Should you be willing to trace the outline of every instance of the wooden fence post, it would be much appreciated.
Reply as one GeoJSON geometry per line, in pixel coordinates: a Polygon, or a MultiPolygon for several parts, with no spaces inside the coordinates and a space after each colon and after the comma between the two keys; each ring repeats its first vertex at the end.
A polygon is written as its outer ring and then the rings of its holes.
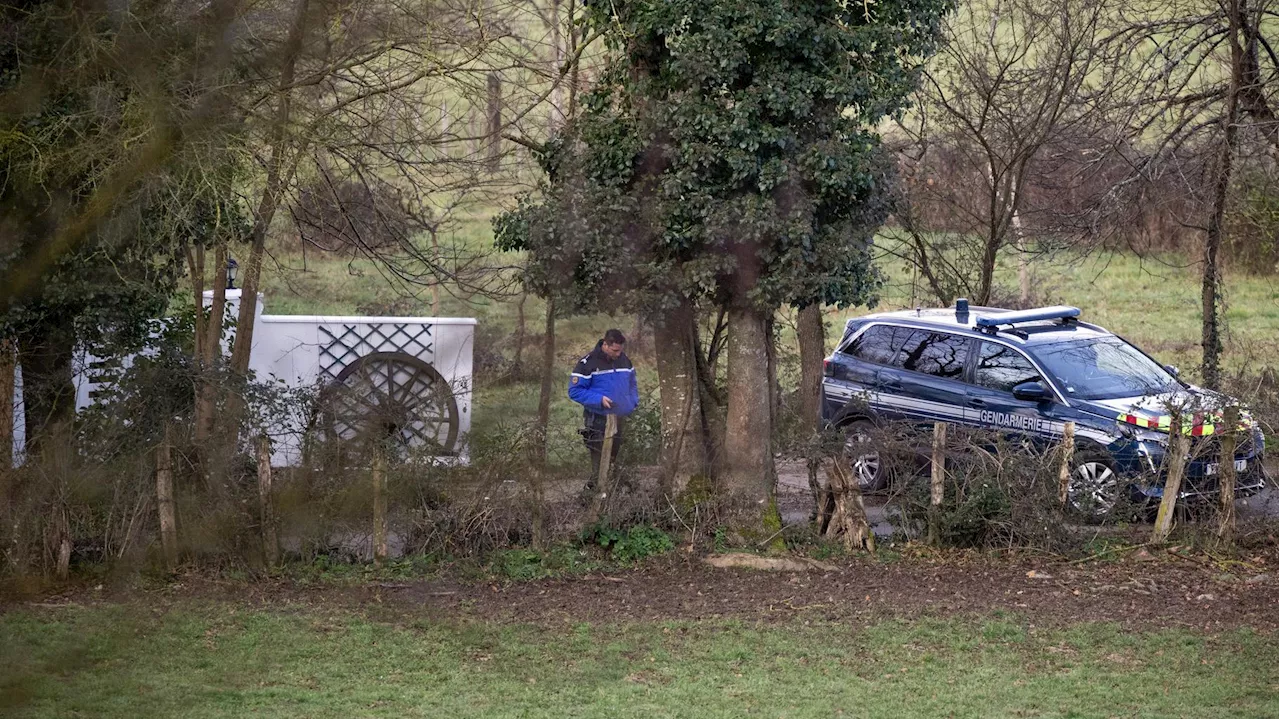
{"type": "Polygon", "coordinates": [[[944,496],[946,437],[947,424],[942,422],[934,422],[933,448],[931,462],[931,485],[928,530],[927,543],[936,547],[940,541],[941,506],[944,496]]]}
{"type": "Polygon", "coordinates": [[[1075,424],[1071,420],[1064,423],[1059,472],[1059,505],[1065,507],[1068,500],[1071,468],[1074,452],[1074,442],[1075,424]]]}
{"type": "Polygon", "coordinates": [[[166,569],[172,573],[176,568],[178,549],[177,550],[176,523],[173,490],[172,456],[171,452],[172,436],[172,428],[170,423],[166,420],[162,442],[156,452],[156,488],[162,550],[166,569]]]}
{"type": "Polygon", "coordinates": [[[372,472],[373,490],[373,550],[375,566],[381,567],[386,560],[387,554],[386,498],[384,489],[386,468],[383,449],[381,442],[375,442],[374,449],[372,472]]]}
{"type": "Polygon", "coordinates": [[[261,538],[262,537],[264,560],[268,567],[275,567],[278,561],[279,548],[274,513],[272,488],[271,451],[269,438],[264,435],[258,438],[257,448],[258,485],[260,504],[261,538]]]}
{"type": "Polygon", "coordinates": [[[597,483],[597,493],[593,500],[586,518],[588,526],[596,523],[605,513],[605,505],[613,493],[613,487],[610,479],[614,439],[617,433],[617,415],[607,415],[597,483]]]}
{"type": "Polygon", "coordinates": [[[1231,406],[1224,411],[1223,422],[1224,432],[1220,441],[1219,478],[1219,510],[1217,534],[1220,539],[1229,541],[1233,538],[1235,523],[1235,491],[1236,483],[1235,456],[1239,419],[1239,411],[1237,407],[1231,406]]]}
{"type": "Polygon", "coordinates": [[[1186,467],[1189,438],[1184,434],[1180,416],[1175,414],[1170,425],[1171,438],[1166,456],[1166,478],[1163,493],[1151,539],[1152,543],[1163,543],[1167,538],[1171,530],[1174,513],[1183,477],[1186,467]]]}

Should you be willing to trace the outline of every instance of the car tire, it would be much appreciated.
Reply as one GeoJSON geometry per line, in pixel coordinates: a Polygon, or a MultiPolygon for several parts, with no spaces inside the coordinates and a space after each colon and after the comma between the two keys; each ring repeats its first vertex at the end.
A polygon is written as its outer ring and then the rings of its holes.
{"type": "Polygon", "coordinates": [[[854,478],[858,484],[860,491],[865,494],[882,492],[887,486],[887,476],[880,453],[875,447],[875,425],[869,421],[860,419],[849,423],[845,428],[845,454],[854,478]]]}
{"type": "Polygon", "coordinates": [[[1107,453],[1094,449],[1077,449],[1071,461],[1067,496],[1068,506],[1076,516],[1091,522],[1100,522],[1109,518],[1117,507],[1126,484],[1120,476],[1112,459],[1107,453]]]}

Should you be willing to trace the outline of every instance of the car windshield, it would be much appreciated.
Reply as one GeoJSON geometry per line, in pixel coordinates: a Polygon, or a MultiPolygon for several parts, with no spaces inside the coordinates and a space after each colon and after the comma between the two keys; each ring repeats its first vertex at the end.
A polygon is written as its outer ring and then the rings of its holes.
{"type": "Polygon", "coordinates": [[[1175,389],[1179,386],[1175,378],[1150,358],[1118,338],[1100,340],[1074,341],[1054,344],[1036,348],[1035,355],[1071,397],[1088,400],[1109,399],[1157,394],[1175,389]]]}

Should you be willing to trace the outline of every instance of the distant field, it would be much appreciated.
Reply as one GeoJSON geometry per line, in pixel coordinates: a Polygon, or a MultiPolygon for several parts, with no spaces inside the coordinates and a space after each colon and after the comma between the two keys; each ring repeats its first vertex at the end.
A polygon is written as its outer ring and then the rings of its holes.
{"type": "Polygon", "coordinates": [[[580,623],[552,627],[405,616],[380,620],[370,613],[303,605],[275,610],[231,604],[187,602],[163,609],[109,605],[49,610],[16,610],[0,616],[0,712],[9,717],[506,717],[1134,717],[1276,717],[1275,638],[1244,629],[1212,637],[1184,629],[1128,633],[1108,624],[1084,623],[1061,629],[1038,628],[1036,622],[1006,615],[977,621],[934,619],[883,622],[864,627],[842,623],[755,624],[715,619],[695,621],[580,623]]]}
{"type": "MultiPolygon", "coordinates": [[[[1142,258],[1129,253],[1097,252],[1084,257],[1035,265],[1032,270],[1034,296],[1047,304],[1066,304],[1081,307],[1085,320],[1098,323],[1136,343],[1160,359],[1192,371],[1200,363],[1200,268],[1176,254],[1142,258]]],[[[1228,362],[1277,363],[1277,346],[1280,341],[1277,282],[1274,266],[1268,274],[1252,275],[1228,271],[1225,292],[1228,362]]],[[[877,310],[935,305],[931,295],[911,295],[912,272],[903,263],[881,265],[889,281],[877,310]]],[[[1016,272],[1011,260],[1001,263],[996,279],[1007,286],[1016,288],[1016,272]]],[[[864,308],[846,312],[834,312],[829,315],[841,325],[844,319],[869,312],[864,308]]]]}
{"type": "MultiPolygon", "coordinates": [[[[1175,256],[1140,258],[1131,254],[1097,253],[1081,258],[1033,267],[1035,294],[1044,301],[1079,306],[1089,321],[1097,322],[1139,344],[1162,361],[1180,366],[1192,379],[1198,374],[1200,325],[1198,268],[1175,256]]],[[[343,314],[378,312],[430,315],[431,293],[425,288],[394,288],[372,263],[308,253],[305,272],[299,252],[275,252],[276,264],[266,271],[266,305],[268,313],[343,314]]],[[[1228,273],[1226,285],[1227,367],[1276,368],[1279,318],[1276,274],[1228,273]]],[[[628,333],[635,325],[635,317],[598,315],[561,319],[557,325],[558,384],[553,403],[554,445],[573,448],[578,411],[562,391],[573,361],[589,349],[606,328],[616,326],[628,333]]],[[[535,382],[508,382],[482,376],[477,384],[473,430],[479,434],[494,433],[504,425],[530,420],[536,412],[537,391],[535,382]]],[[[468,316],[479,319],[477,346],[480,353],[514,356],[513,336],[517,314],[515,297],[497,301],[483,297],[460,298],[441,290],[441,315],[468,316]]],[[[888,280],[877,308],[829,309],[827,316],[829,347],[845,319],[873,311],[936,304],[920,292],[912,297],[910,270],[901,264],[885,263],[881,267],[888,280]]],[[[526,332],[525,363],[537,363],[545,304],[534,296],[525,301],[526,332]]],[[[471,247],[488,247],[492,237],[487,218],[461,223],[455,238],[471,247]]],[[[649,347],[633,353],[639,367],[642,391],[656,404],[656,376],[649,347]]],[[[781,317],[785,359],[795,352],[787,317],[781,317]]],[[[1011,262],[1003,262],[998,279],[1009,287],[1017,284],[1011,262]]],[[[496,264],[517,265],[521,256],[509,254],[493,258],[496,264]]],[[[796,373],[786,372],[784,382],[796,373]]]]}

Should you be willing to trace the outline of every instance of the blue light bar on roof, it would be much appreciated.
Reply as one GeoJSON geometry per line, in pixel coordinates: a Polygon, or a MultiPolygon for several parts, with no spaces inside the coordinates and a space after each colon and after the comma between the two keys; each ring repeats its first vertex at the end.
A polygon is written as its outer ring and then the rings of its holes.
{"type": "Polygon", "coordinates": [[[992,327],[1044,320],[1063,319],[1072,319],[1080,316],[1080,309],[1063,305],[1003,313],[997,315],[980,317],[976,321],[977,327],[992,327]]]}

